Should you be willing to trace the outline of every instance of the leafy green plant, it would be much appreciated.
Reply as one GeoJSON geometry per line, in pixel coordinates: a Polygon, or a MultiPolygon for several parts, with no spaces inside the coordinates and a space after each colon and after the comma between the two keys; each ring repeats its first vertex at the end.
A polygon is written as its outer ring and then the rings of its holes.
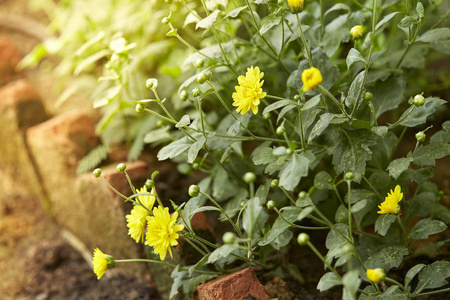
{"type": "MultiPolygon", "coordinates": [[[[170,159],[204,173],[198,184],[189,188],[190,201],[171,205],[176,211],[171,217],[178,235],[200,253],[201,257],[195,264],[184,266],[167,263],[152,238],[144,242],[160,255],[163,263],[174,266],[171,298],[177,294],[180,287],[189,295],[200,281],[237,269],[256,265],[268,271],[292,270],[292,262],[279,261],[281,256],[296,247],[294,233],[298,233],[297,244],[309,247],[322,261],[327,270],[316,287],[321,291],[342,285],[343,299],[383,299],[390,297],[405,299],[449,291],[450,262],[436,261],[428,265],[416,264],[404,273],[404,281],[400,282],[389,276],[393,270],[403,270],[405,263],[422,251],[414,245],[419,241],[444,232],[450,220],[450,210],[440,202],[445,196],[432,181],[437,160],[450,154],[450,123],[434,124],[434,134],[426,124],[439,111],[445,109],[446,101],[433,94],[445,90],[445,84],[429,89],[430,83],[416,80],[417,73],[423,78],[434,78],[424,54],[430,53],[433,60],[447,61],[450,28],[444,26],[449,11],[437,1],[423,3],[418,1],[318,1],[272,1],[266,0],[229,2],[216,0],[187,3],[181,0],[181,4],[190,12],[184,21],[203,33],[203,39],[194,45],[182,36],[172,19],[176,12],[161,21],[170,28],[166,36],[177,40],[193,53],[184,61],[184,73],[188,78],[178,89],[179,97],[187,103],[182,114],[170,107],[171,98],[163,99],[159,96],[160,87],[157,79],[149,79],[146,84],[153,94],[151,99],[135,99],[136,111],[159,117],[164,124],[160,131],[150,133],[154,138],[144,138],[144,142],[167,144],[157,153],[160,160],[170,159]],[[202,239],[191,225],[192,216],[201,211],[216,211],[229,228],[221,243],[202,239]],[[310,238],[318,230],[328,231],[325,245],[328,251],[325,255],[319,252],[310,238]]],[[[162,208],[169,205],[157,196],[157,185],[153,176],[147,187],[154,192],[136,193],[124,198],[145,209],[142,216],[148,220],[147,234],[154,235],[153,225],[156,211],[138,199],[143,196],[155,196],[162,208]]],[[[449,240],[441,239],[425,251],[435,256],[449,240]]],[[[108,266],[108,260],[97,257],[97,265],[108,266]]],[[[178,242],[166,244],[168,252],[178,242]]],[[[448,73],[442,82],[448,82],[448,73]]]]}

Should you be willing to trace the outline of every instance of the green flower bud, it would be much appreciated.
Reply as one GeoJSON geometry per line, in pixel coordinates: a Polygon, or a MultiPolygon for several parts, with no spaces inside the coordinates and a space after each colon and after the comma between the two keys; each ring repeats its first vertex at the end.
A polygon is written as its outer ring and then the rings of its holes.
{"type": "Polygon", "coordinates": [[[256,175],[252,172],[248,172],[244,174],[243,178],[244,182],[248,184],[251,183],[255,182],[256,178],[256,175]]]}
{"type": "Polygon", "coordinates": [[[165,24],[166,25],[170,23],[171,21],[169,17],[164,17],[162,20],[162,24],[165,24]]]}
{"type": "Polygon", "coordinates": [[[424,105],[425,101],[425,98],[420,94],[419,94],[415,96],[413,100],[413,104],[417,107],[419,107],[423,105],[424,105]]]}
{"type": "Polygon", "coordinates": [[[201,96],[202,92],[200,88],[197,87],[193,89],[191,93],[193,97],[197,97],[201,96]]]}
{"type": "Polygon", "coordinates": [[[201,166],[197,163],[193,163],[192,166],[193,169],[198,170],[200,167],[201,166]]]}
{"type": "Polygon", "coordinates": [[[201,84],[205,83],[208,78],[206,74],[204,73],[202,73],[198,75],[197,78],[197,82],[201,84]]]}
{"type": "Polygon", "coordinates": [[[236,238],[237,238],[235,234],[231,232],[225,232],[223,236],[222,237],[223,242],[226,244],[234,244],[236,240],[236,238]]]}
{"type": "Polygon", "coordinates": [[[365,92],[364,97],[364,101],[369,101],[373,98],[373,94],[369,92],[365,92]]]}
{"type": "Polygon", "coordinates": [[[155,184],[154,180],[148,179],[147,179],[145,183],[145,186],[149,192],[155,185],[155,184]]]}
{"type": "Polygon", "coordinates": [[[96,178],[100,177],[101,175],[102,170],[100,168],[96,168],[93,172],[93,176],[96,178]]]}
{"type": "Polygon", "coordinates": [[[266,204],[267,209],[269,210],[273,210],[276,206],[274,201],[273,200],[269,200],[266,204]]]}
{"type": "Polygon", "coordinates": [[[264,121],[265,120],[269,120],[271,118],[271,114],[269,113],[264,113],[263,116],[264,121]]]}
{"type": "Polygon", "coordinates": [[[360,25],[358,25],[351,28],[350,33],[351,38],[355,40],[359,40],[363,35],[363,27],[360,25]]]}
{"type": "Polygon", "coordinates": [[[159,119],[156,124],[157,127],[159,128],[163,127],[164,123],[165,122],[161,119],[159,119]]]}
{"type": "Polygon", "coordinates": [[[289,147],[286,151],[286,155],[290,156],[294,154],[295,152],[295,150],[290,148],[289,147]]]}
{"type": "Polygon", "coordinates": [[[350,172],[348,172],[344,175],[344,179],[348,181],[349,181],[353,180],[355,176],[354,173],[350,172]]]}
{"type": "Polygon", "coordinates": [[[195,62],[195,67],[198,68],[202,68],[204,64],[204,60],[202,58],[198,58],[195,62]]]}
{"type": "Polygon", "coordinates": [[[415,134],[415,136],[416,140],[420,142],[424,142],[426,137],[426,134],[422,131],[421,131],[415,134]]]}
{"type": "Polygon", "coordinates": [[[306,244],[309,242],[310,238],[308,234],[304,233],[300,233],[297,238],[297,241],[300,246],[308,245],[306,244]]]}
{"type": "Polygon", "coordinates": [[[286,131],[284,126],[279,126],[278,128],[277,126],[276,133],[278,135],[283,135],[286,131]]]}
{"type": "Polygon", "coordinates": [[[273,179],[270,184],[271,187],[273,188],[278,187],[279,183],[279,180],[277,179],[273,179]]]}
{"type": "Polygon", "coordinates": [[[243,200],[245,201],[241,201],[240,206],[242,209],[246,204],[247,200],[243,200]]]}
{"type": "Polygon", "coordinates": [[[184,90],[183,89],[180,93],[179,97],[181,101],[184,101],[188,99],[188,93],[184,90]]]}
{"type": "Polygon", "coordinates": [[[200,191],[200,189],[198,185],[191,185],[189,188],[189,195],[192,197],[197,197],[199,195],[200,191]]]}
{"type": "Polygon", "coordinates": [[[119,163],[116,167],[116,171],[120,173],[122,173],[126,170],[126,166],[127,167],[125,163],[119,163]]]}
{"type": "Polygon", "coordinates": [[[158,80],[154,78],[151,78],[146,80],[146,87],[150,89],[152,89],[152,88],[156,89],[158,85],[158,80]]]}
{"type": "Polygon", "coordinates": [[[135,109],[136,112],[139,113],[143,112],[145,108],[145,106],[141,103],[137,103],[135,109]]]}
{"type": "Polygon", "coordinates": [[[299,192],[298,197],[300,199],[305,199],[307,195],[308,194],[304,191],[300,191],[302,192],[299,192]]]}
{"type": "Polygon", "coordinates": [[[301,100],[300,99],[300,94],[299,96],[298,94],[294,96],[294,100],[297,101],[301,100]]]}

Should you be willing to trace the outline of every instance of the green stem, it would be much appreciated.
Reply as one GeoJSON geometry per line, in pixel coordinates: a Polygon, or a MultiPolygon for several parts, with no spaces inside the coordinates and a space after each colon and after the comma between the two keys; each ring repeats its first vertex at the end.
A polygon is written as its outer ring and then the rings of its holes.
{"type": "Polygon", "coordinates": [[[384,281],[390,282],[400,287],[408,296],[409,299],[410,295],[410,294],[407,288],[405,288],[402,284],[395,280],[388,277],[385,277],[384,281]]]}
{"type": "Polygon", "coordinates": [[[391,153],[388,161],[391,161],[398,147],[406,132],[407,128],[408,127],[404,127],[404,128],[394,147],[391,153]]]}
{"type": "Polygon", "coordinates": [[[351,203],[351,180],[347,180],[348,194],[348,219],[349,237],[350,239],[352,244],[354,244],[353,236],[352,231],[352,222],[351,203]]]}
{"type": "Polygon", "coordinates": [[[110,184],[109,183],[101,174],[100,176],[102,179],[111,190],[119,196],[125,199],[126,200],[128,200],[128,197],[127,197],[118,191],[110,184]]]}
{"type": "Polygon", "coordinates": [[[363,175],[362,177],[364,181],[365,181],[378,197],[382,200],[384,200],[384,198],[375,188],[365,176],[363,175]]]}
{"type": "Polygon", "coordinates": [[[125,170],[124,173],[128,182],[129,185],[134,195],[135,194],[137,193],[136,190],[131,181],[131,179],[125,170]]]}
{"type": "Polygon", "coordinates": [[[322,261],[326,266],[329,269],[338,276],[339,279],[342,280],[342,278],[338,272],[337,273],[336,269],[331,266],[326,260],[323,256],[315,247],[309,240],[307,243],[307,244],[310,248],[322,261]]]}
{"type": "Polygon", "coordinates": [[[397,214],[397,216],[396,214],[397,220],[400,226],[405,238],[405,247],[407,247],[408,243],[408,236],[403,223],[400,217],[401,216],[397,214]]]}
{"type": "Polygon", "coordinates": [[[411,105],[408,109],[409,111],[402,117],[393,124],[389,125],[389,129],[392,129],[399,125],[402,121],[406,119],[415,109],[416,107],[415,105],[411,105]]]}
{"type": "Polygon", "coordinates": [[[145,108],[144,107],[144,111],[152,114],[168,122],[173,124],[177,124],[177,122],[164,116],[149,109],[145,108]]]}
{"type": "Polygon", "coordinates": [[[320,90],[324,93],[338,106],[341,111],[348,119],[349,120],[351,120],[351,118],[345,110],[341,105],[339,101],[326,89],[320,84],[318,86],[320,90]]]}
{"type": "Polygon", "coordinates": [[[297,228],[305,230],[321,230],[328,229],[331,227],[315,227],[305,226],[297,225],[289,221],[285,218],[282,215],[277,208],[274,208],[274,209],[278,215],[279,215],[281,219],[291,226],[295,228],[297,228]]]}
{"type": "Polygon", "coordinates": [[[312,57],[308,47],[306,39],[304,35],[300,20],[298,12],[296,15],[300,31],[303,44],[307,58],[309,62],[311,68],[313,66],[312,57]]]}
{"type": "Polygon", "coordinates": [[[450,292],[450,288],[447,288],[445,289],[434,291],[422,293],[420,293],[420,291],[416,294],[415,295],[419,296],[430,295],[446,292],[450,292]]]}

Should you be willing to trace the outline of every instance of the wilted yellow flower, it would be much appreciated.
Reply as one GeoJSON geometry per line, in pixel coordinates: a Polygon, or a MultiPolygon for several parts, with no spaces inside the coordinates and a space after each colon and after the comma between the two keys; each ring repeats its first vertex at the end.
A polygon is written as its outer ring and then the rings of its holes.
{"type": "Polygon", "coordinates": [[[363,27],[361,25],[357,25],[353,27],[352,27],[350,31],[350,35],[352,38],[353,39],[357,40],[361,38],[363,35],[363,27]]]}
{"type": "MultiPolygon", "coordinates": [[[[127,223],[127,227],[129,228],[128,234],[138,243],[144,240],[144,232],[146,224],[146,218],[148,215],[149,211],[140,205],[135,205],[131,211],[129,215],[126,216],[127,223]]],[[[151,192],[152,196],[148,195],[137,196],[140,202],[150,210],[152,209],[155,202],[155,196],[153,196],[155,192],[153,187],[151,192]]],[[[138,188],[137,193],[147,193],[147,189],[144,185],[140,190],[138,188]]]]}
{"type": "Polygon", "coordinates": [[[379,283],[379,282],[384,280],[385,276],[385,274],[384,270],[380,268],[375,268],[377,269],[367,269],[366,274],[369,280],[375,283],[379,283]]]}
{"type": "Polygon", "coordinates": [[[262,90],[262,86],[265,80],[259,81],[264,77],[264,73],[260,71],[259,67],[255,67],[251,66],[251,67],[247,69],[246,76],[241,75],[238,78],[239,85],[235,87],[236,92],[231,95],[234,101],[232,105],[237,107],[237,112],[239,112],[243,115],[251,109],[255,115],[258,111],[258,106],[260,103],[260,99],[264,98],[267,94],[262,90]]]}
{"type": "Polygon", "coordinates": [[[147,219],[148,223],[147,226],[146,243],[144,244],[154,247],[154,253],[159,255],[161,260],[164,260],[168,250],[171,257],[172,255],[171,246],[175,246],[178,245],[177,240],[179,236],[177,232],[178,232],[184,229],[184,225],[175,225],[178,217],[178,212],[174,212],[171,217],[168,208],[160,206],[153,209],[153,216],[148,216],[147,219]]]}
{"type": "Polygon", "coordinates": [[[296,13],[300,12],[303,8],[304,4],[304,0],[287,0],[289,6],[292,13],[296,13]]]}
{"type": "Polygon", "coordinates": [[[312,68],[306,69],[302,72],[301,77],[303,84],[303,91],[305,92],[315,88],[315,87],[321,83],[323,79],[320,70],[314,67],[310,67],[312,68]]]}
{"type": "Polygon", "coordinates": [[[106,270],[114,268],[115,264],[114,259],[112,256],[104,254],[102,251],[97,248],[94,250],[93,259],[93,270],[96,275],[98,280],[103,276],[106,271],[106,270]]]}
{"type": "Polygon", "coordinates": [[[390,195],[389,192],[387,197],[385,197],[385,201],[381,203],[381,205],[377,206],[381,209],[378,212],[378,214],[388,214],[386,213],[398,214],[400,211],[400,207],[398,203],[402,200],[403,196],[403,193],[401,193],[401,186],[397,185],[394,190],[395,191],[390,190],[390,195]]]}

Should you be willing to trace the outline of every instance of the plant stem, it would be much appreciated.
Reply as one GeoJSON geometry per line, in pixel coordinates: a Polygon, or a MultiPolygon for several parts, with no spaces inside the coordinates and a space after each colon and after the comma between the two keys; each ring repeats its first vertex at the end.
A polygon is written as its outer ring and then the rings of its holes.
{"type": "Polygon", "coordinates": [[[345,110],[341,105],[339,101],[326,89],[320,84],[318,86],[320,90],[324,93],[338,106],[341,111],[348,119],[349,120],[351,120],[351,118],[345,110]]]}
{"type": "Polygon", "coordinates": [[[338,272],[329,264],[323,256],[315,247],[309,240],[307,243],[307,244],[310,248],[323,262],[326,266],[328,268],[334,273],[337,275],[340,280],[342,280],[342,278],[338,272]]]}
{"type": "Polygon", "coordinates": [[[351,204],[351,180],[347,180],[348,194],[348,219],[349,237],[350,239],[352,244],[354,244],[354,242],[352,232],[352,221],[351,204]]]}
{"type": "Polygon", "coordinates": [[[405,238],[405,247],[409,246],[408,245],[408,236],[403,223],[400,217],[401,216],[397,214],[397,216],[396,214],[397,220],[400,226],[405,238]]]}
{"type": "Polygon", "coordinates": [[[127,197],[118,191],[110,184],[109,183],[101,174],[100,176],[102,179],[111,190],[119,196],[125,199],[126,200],[128,200],[128,197],[127,197]]]}
{"type": "Polygon", "coordinates": [[[328,229],[331,227],[315,227],[305,226],[297,225],[289,221],[284,217],[282,215],[277,208],[274,208],[274,209],[278,215],[279,215],[281,219],[291,226],[297,228],[305,230],[319,230],[328,229]]]}
{"type": "Polygon", "coordinates": [[[312,57],[308,47],[306,39],[304,35],[300,20],[298,12],[296,15],[300,31],[303,44],[304,49],[308,60],[311,68],[313,66],[312,57]]]}

